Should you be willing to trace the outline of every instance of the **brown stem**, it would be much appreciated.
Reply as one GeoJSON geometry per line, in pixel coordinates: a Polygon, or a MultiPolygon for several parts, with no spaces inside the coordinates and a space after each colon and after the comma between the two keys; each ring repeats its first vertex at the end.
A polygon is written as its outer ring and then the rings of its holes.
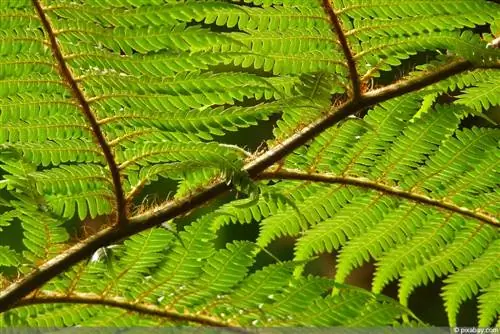
{"type": "MultiPolygon", "coordinates": [[[[170,203],[160,209],[132,217],[129,224],[117,229],[111,227],[103,230],[87,239],[80,242],[42,265],[35,271],[29,274],[0,292],[0,312],[6,311],[22,298],[43,285],[52,278],[61,273],[80,261],[91,256],[100,247],[106,246],[172,219],[212,200],[231,189],[226,180],[221,180],[208,187],[193,194],[170,203]]],[[[427,75],[410,79],[366,94],[356,101],[349,101],[342,105],[335,111],[314,122],[275,147],[271,149],[246,165],[244,169],[254,180],[262,172],[304,144],[335,124],[358,111],[387,100],[428,86],[448,77],[465,71],[473,67],[469,61],[457,61],[427,75]]]]}
{"type": "Polygon", "coordinates": [[[60,74],[70,89],[73,96],[77,101],[90,126],[107,162],[113,181],[118,217],[118,224],[125,225],[128,221],[127,217],[125,195],[122,187],[120,173],[110,147],[107,142],[97,120],[92,112],[88,103],[83,93],[80,89],[69,68],[67,65],[58,43],[53,29],[48,17],[47,17],[39,0],[33,0],[34,5],[49,39],[51,48],[53,55],[57,62],[60,74]]]}
{"type": "Polygon", "coordinates": [[[38,268],[21,279],[0,292],[0,313],[9,309],[21,299],[47,282],[51,279],[77,263],[91,256],[98,249],[112,244],[148,229],[159,225],[165,221],[172,219],[193,209],[215,198],[231,188],[226,182],[221,181],[191,196],[187,196],[177,201],[170,203],[159,211],[142,215],[130,220],[130,223],[117,229],[112,226],[104,229],[71,247],[60,254],[39,266],[38,268]]]}
{"type": "Polygon", "coordinates": [[[328,15],[330,23],[332,26],[332,32],[337,35],[338,39],[340,43],[345,57],[347,62],[351,84],[352,82],[353,99],[358,99],[361,95],[361,87],[359,77],[357,70],[355,61],[351,50],[348,43],[345,35],[343,31],[342,26],[333,8],[330,0],[322,0],[322,5],[325,12],[328,15]]]}
{"type": "MultiPolygon", "coordinates": [[[[203,326],[220,327],[230,327],[230,324],[220,321],[216,319],[199,315],[184,314],[157,306],[148,304],[135,304],[120,297],[103,297],[95,294],[85,293],[78,293],[70,295],[64,295],[44,291],[41,295],[23,299],[12,308],[16,308],[31,305],[53,303],[72,304],[101,305],[118,308],[138,313],[145,315],[149,315],[167,319],[176,322],[184,322],[195,323],[203,326]]],[[[239,332],[247,332],[240,329],[234,328],[232,329],[239,332]]]]}
{"type": "Polygon", "coordinates": [[[392,187],[364,178],[344,176],[338,176],[322,173],[309,173],[291,169],[282,169],[278,171],[266,171],[259,174],[257,179],[279,179],[296,180],[318,182],[333,184],[343,184],[356,186],[362,188],[375,190],[388,195],[406,199],[418,203],[443,209],[468,217],[476,219],[484,223],[498,228],[500,224],[496,218],[486,214],[480,213],[443,201],[434,199],[424,195],[418,194],[392,187]]]}
{"type": "Polygon", "coordinates": [[[430,73],[393,84],[364,94],[357,101],[349,101],[338,107],[338,109],[311,123],[262,155],[247,165],[244,169],[253,177],[254,177],[312,139],[317,136],[328,128],[359,111],[385,101],[425,87],[452,76],[473,68],[472,62],[464,61],[458,61],[444,66],[440,69],[430,73]]]}

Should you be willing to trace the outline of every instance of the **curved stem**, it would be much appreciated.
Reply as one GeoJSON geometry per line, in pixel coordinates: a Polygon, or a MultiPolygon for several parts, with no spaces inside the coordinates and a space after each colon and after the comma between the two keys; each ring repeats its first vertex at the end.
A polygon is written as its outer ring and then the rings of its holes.
{"type": "MultiPolygon", "coordinates": [[[[203,326],[220,327],[231,327],[229,323],[223,322],[213,318],[200,315],[194,315],[176,312],[176,311],[149,304],[135,304],[120,297],[103,297],[95,294],[87,293],[78,293],[66,295],[44,291],[41,295],[23,299],[16,304],[13,308],[17,308],[30,305],[55,303],[70,304],[76,304],[99,305],[114,307],[146,315],[154,316],[177,322],[182,322],[195,323],[203,326]]],[[[232,330],[240,332],[247,332],[237,328],[231,328],[232,330]]]]}
{"type": "MultiPolygon", "coordinates": [[[[163,207],[153,211],[144,213],[131,218],[128,224],[118,229],[109,227],[82,241],[40,266],[34,271],[0,292],[0,312],[6,311],[22,298],[40,287],[51,279],[77,263],[89,257],[98,249],[163,223],[180,215],[185,214],[198,207],[214,199],[232,188],[225,180],[220,180],[193,194],[169,203],[163,207]]],[[[472,64],[467,61],[459,61],[445,66],[440,69],[421,77],[417,77],[364,94],[359,100],[346,102],[337,109],[309,125],[246,165],[244,169],[252,179],[258,178],[259,174],[328,128],[357,112],[373,105],[412,91],[418,90],[446,78],[473,68],[472,64]]]]}
{"type": "Polygon", "coordinates": [[[336,109],[308,125],[292,135],[282,142],[258,157],[246,166],[245,170],[253,177],[257,176],[258,174],[282,159],[323,132],[327,129],[359,111],[370,107],[374,105],[402,95],[410,92],[419,90],[454,75],[473,69],[473,64],[468,61],[462,60],[448,64],[433,72],[393,84],[364,94],[357,100],[352,100],[343,104],[336,109]]]}
{"type": "Polygon", "coordinates": [[[40,0],[32,0],[49,40],[52,53],[57,63],[60,74],[65,82],[69,87],[75,100],[77,100],[81,110],[89,123],[93,133],[103,153],[112,177],[116,202],[118,217],[118,223],[122,225],[127,224],[127,217],[125,195],[122,186],[119,170],[110,147],[106,140],[98,122],[90,108],[89,104],[83,93],[79,87],[66,62],[57,41],[56,36],[48,17],[45,13],[40,0]]]}
{"type": "Polygon", "coordinates": [[[332,30],[337,36],[342,48],[348,66],[349,74],[352,86],[353,95],[353,99],[358,99],[361,95],[361,87],[359,78],[354,57],[350,48],[343,30],[340,21],[335,13],[331,3],[332,0],[322,0],[322,5],[325,12],[328,15],[330,23],[332,26],[332,30]]]}
{"type": "Polygon", "coordinates": [[[499,221],[494,217],[481,213],[476,212],[441,200],[434,199],[424,195],[418,194],[392,187],[364,178],[344,176],[336,176],[331,174],[321,173],[309,173],[291,169],[285,169],[283,168],[278,171],[263,172],[259,174],[258,179],[265,179],[296,180],[318,182],[333,184],[343,184],[356,186],[362,188],[374,190],[388,195],[406,199],[414,202],[443,209],[468,217],[476,219],[486,224],[496,227],[500,226],[499,221]]]}

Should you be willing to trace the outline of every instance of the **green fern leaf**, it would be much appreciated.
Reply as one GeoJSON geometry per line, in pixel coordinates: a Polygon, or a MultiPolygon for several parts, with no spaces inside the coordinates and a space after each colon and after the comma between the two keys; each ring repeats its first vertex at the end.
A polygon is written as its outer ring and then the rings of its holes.
{"type": "Polygon", "coordinates": [[[479,298],[479,326],[483,327],[487,327],[494,323],[494,319],[498,319],[498,310],[500,309],[499,300],[500,281],[493,281],[490,287],[484,290],[484,292],[479,298]]]}
{"type": "Polygon", "coordinates": [[[364,234],[351,238],[349,243],[344,246],[339,254],[335,277],[337,282],[344,282],[352,270],[360,266],[371,258],[378,259],[383,253],[399,244],[403,244],[406,240],[408,236],[413,235],[421,225],[421,217],[427,213],[426,211],[416,205],[408,204],[403,204],[386,215],[380,223],[374,226],[364,234]]]}
{"type": "Polygon", "coordinates": [[[265,302],[269,301],[269,296],[272,296],[278,293],[284,286],[288,277],[292,274],[293,267],[293,263],[287,263],[283,264],[274,264],[266,267],[261,270],[254,273],[241,283],[235,291],[227,297],[231,305],[240,309],[239,313],[249,313],[249,310],[261,308],[265,302]]]}
{"type": "Polygon", "coordinates": [[[0,267],[10,267],[17,266],[20,262],[20,256],[14,250],[7,246],[0,246],[0,267]]]}
{"type": "Polygon", "coordinates": [[[499,95],[500,97],[500,81],[494,77],[492,79],[484,82],[478,83],[476,87],[469,88],[465,90],[463,95],[459,96],[459,103],[469,106],[479,111],[490,108],[492,106],[496,106],[500,104],[499,95]]]}
{"type": "Polygon", "coordinates": [[[110,326],[116,327],[200,325],[222,327],[365,327],[422,325],[406,306],[416,288],[444,278],[443,297],[450,326],[456,326],[460,305],[478,294],[480,327],[498,324],[498,213],[500,209],[499,129],[476,122],[476,117],[493,119],[498,102],[498,50],[494,46],[500,6],[485,0],[345,0],[332,2],[313,0],[91,0],[85,1],[3,0],[0,6],[0,285],[14,284],[0,294],[0,303],[20,286],[22,297],[0,315],[0,326],[35,327],[110,326]],[[284,237],[294,237],[293,261],[262,266],[259,256],[271,244],[284,237]],[[322,253],[336,254],[335,280],[305,274],[310,261],[322,253]],[[375,265],[371,292],[343,284],[354,270],[373,260],[375,265]],[[260,229],[254,241],[240,241],[240,234],[223,240],[222,228],[230,224],[256,224],[260,229]],[[393,280],[399,280],[399,302],[378,294],[393,280]],[[384,84],[422,63],[406,77],[384,89],[384,84]],[[462,67],[461,73],[436,82],[438,73],[449,74],[462,67]],[[148,199],[159,187],[161,200],[152,205],[148,199]],[[269,149],[258,148],[252,140],[263,140],[269,149]],[[17,228],[22,236],[10,239],[17,228]]]}
{"type": "Polygon", "coordinates": [[[172,297],[173,303],[180,306],[189,306],[196,308],[196,305],[210,298],[224,298],[219,295],[230,289],[243,279],[246,275],[249,268],[253,262],[251,255],[254,248],[253,244],[249,242],[235,242],[235,243],[227,245],[225,249],[219,251],[210,258],[202,268],[203,271],[198,280],[194,285],[177,293],[172,297]]]}
{"type": "Polygon", "coordinates": [[[185,229],[187,230],[179,233],[184,245],[177,244],[171,249],[170,261],[161,264],[159,268],[153,273],[151,280],[146,283],[144,287],[134,287],[132,290],[133,295],[142,299],[145,298],[152,301],[161,303],[170,294],[178,290],[186,290],[186,282],[198,276],[202,272],[201,265],[203,261],[213,255],[214,249],[211,241],[215,238],[215,234],[206,228],[210,225],[210,218],[200,220],[185,229]]]}
{"type": "Polygon", "coordinates": [[[460,306],[465,300],[469,299],[478,292],[478,288],[487,288],[492,280],[498,278],[500,268],[496,259],[498,259],[500,243],[498,239],[491,243],[484,253],[473,261],[470,266],[466,267],[455,273],[444,281],[448,284],[444,289],[442,296],[443,296],[450,324],[456,324],[456,317],[460,306]]]}
{"type": "Polygon", "coordinates": [[[484,247],[495,239],[496,234],[493,228],[483,225],[478,227],[473,221],[466,221],[464,228],[458,231],[453,241],[448,245],[442,248],[440,253],[433,256],[423,265],[413,269],[403,272],[402,278],[400,282],[399,297],[403,305],[407,305],[409,297],[414,288],[421,284],[426,284],[429,280],[432,281],[437,277],[455,271],[455,268],[461,268],[469,263],[484,251],[484,247]]]}
{"type": "Polygon", "coordinates": [[[382,198],[377,194],[372,196],[355,196],[350,201],[350,205],[338,211],[332,219],[328,219],[306,231],[297,244],[295,252],[296,259],[301,260],[310,258],[313,254],[323,250],[330,252],[337,249],[349,239],[364,232],[370,225],[379,220],[382,215],[395,205],[395,202],[388,198],[382,198]]]}

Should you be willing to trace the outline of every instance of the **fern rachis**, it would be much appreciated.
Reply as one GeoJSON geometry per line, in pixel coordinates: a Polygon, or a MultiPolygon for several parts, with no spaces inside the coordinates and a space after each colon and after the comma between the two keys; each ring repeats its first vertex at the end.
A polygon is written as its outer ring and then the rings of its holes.
{"type": "Polygon", "coordinates": [[[494,302],[500,275],[498,241],[500,131],[492,125],[471,125],[470,118],[483,115],[491,121],[498,104],[498,50],[493,48],[500,6],[487,0],[363,1],[289,0],[81,1],[3,0],[0,27],[0,265],[0,326],[157,326],[183,324],[217,326],[351,326],[424,325],[407,306],[414,289],[437,279],[444,281],[442,296],[450,325],[455,326],[460,305],[473,296],[478,296],[480,326],[498,325],[498,304],[494,302]],[[276,123],[264,150],[253,154],[241,147],[252,143],[241,139],[244,128],[257,132],[270,120],[276,123]],[[318,254],[338,252],[335,277],[309,275],[306,268],[318,254]],[[368,261],[376,263],[371,292],[345,284],[348,275],[368,261]],[[255,240],[220,239],[224,227],[237,224],[260,227],[255,240]],[[282,262],[267,248],[283,237],[295,237],[292,260],[282,262]],[[423,63],[399,82],[381,84],[402,62],[423,63]],[[79,232],[89,218],[110,221],[90,236],[79,232]],[[398,301],[382,295],[383,287],[399,279],[398,301]],[[162,187],[158,205],[141,205],[156,186],[162,187]],[[269,253],[276,263],[263,265],[260,256],[269,253]],[[370,89],[364,84],[372,80],[379,89],[370,89]],[[418,60],[422,52],[430,59],[418,60]]]}

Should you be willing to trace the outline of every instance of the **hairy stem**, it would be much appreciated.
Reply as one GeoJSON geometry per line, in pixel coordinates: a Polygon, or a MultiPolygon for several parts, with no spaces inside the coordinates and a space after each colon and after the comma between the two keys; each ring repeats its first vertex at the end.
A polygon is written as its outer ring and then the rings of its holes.
{"type": "Polygon", "coordinates": [[[296,180],[327,183],[332,184],[343,184],[356,186],[362,188],[374,190],[388,195],[413,201],[422,204],[427,205],[446,210],[468,217],[476,219],[484,223],[498,228],[500,224],[496,218],[485,214],[476,212],[441,200],[437,200],[424,195],[414,193],[389,186],[364,178],[344,176],[337,176],[325,173],[309,173],[291,169],[285,169],[283,168],[278,171],[263,172],[259,174],[258,179],[279,179],[296,180]]]}
{"type": "MultiPolygon", "coordinates": [[[[22,299],[15,307],[20,307],[39,304],[55,303],[66,304],[74,304],[101,305],[118,308],[133,312],[139,313],[145,315],[151,315],[157,317],[166,319],[175,322],[185,322],[198,324],[203,326],[220,327],[230,327],[230,324],[218,320],[214,318],[198,315],[185,314],[153,305],[147,304],[138,304],[128,301],[124,298],[118,297],[103,297],[96,294],[84,293],[80,293],[69,295],[65,295],[43,291],[43,294],[33,297],[22,299]]],[[[241,332],[245,332],[240,329],[234,328],[235,331],[241,332]]]]}
{"type": "Polygon", "coordinates": [[[330,127],[345,119],[347,117],[374,105],[405,94],[414,91],[424,88],[446,78],[455,75],[473,68],[472,62],[464,61],[457,61],[444,66],[439,70],[390,85],[383,88],[365,93],[357,101],[348,101],[330,113],[305,127],[265,153],[257,158],[246,166],[245,169],[253,178],[261,172],[285,157],[292,152],[317,136],[330,127]]]}
{"type": "Polygon", "coordinates": [[[118,223],[123,225],[127,223],[127,217],[125,195],[122,187],[120,173],[109,144],[107,142],[98,122],[90,108],[89,104],[83,93],[79,87],[67,64],[56,39],[56,35],[40,1],[38,0],[32,0],[49,40],[52,53],[57,63],[60,74],[65,82],[69,87],[73,96],[78,102],[80,108],[85,116],[100,147],[103,153],[110,171],[112,178],[116,200],[116,204],[118,216],[118,223]]]}
{"type": "MultiPolygon", "coordinates": [[[[43,264],[38,269],[12,284],[0,293],[0,312],[6,311],[14,305],[21,299],[40,287],[54,277],[79,262],[89,257],[99,248],[113,243],[163,223],[180,215],[185,214],[198,207],[212,200],[231,189],[225,180],[221,180],[208,187],[193,194],[172,202],[157,210],[138,215],[130,219],[130,223],[119,229],[110,227],[101,231],[87,239],[82,241],[43,264]]],[[[388,86],[365,94],[359,100],[347,102],[334,111],[307,126],[280,144],[261,155],[244,167],[245,171],[254,179],[258,178],[259,174],[330,127],[341,121],[350,115],[373,105],[410,92],[421,89],[451,76],[473,68],[472,64],[467,61],[457,61],[431,73],[388,86]]]]}
{"type": "Polygon", "coordinates": [[[325,12],[328,15],[330,23],[332,26],[332,32],[337,35],[338,39],[340,43],[348,66],[349,74],[352,86],[353,99],[358,99],[361,95],[361,87],[359,77],[357,70],[355,61],[352,52],[350,48],[343,30],[340,21],[335,13],[331,3],[332,0],[322,0],[322,5],[325,12]]]}

